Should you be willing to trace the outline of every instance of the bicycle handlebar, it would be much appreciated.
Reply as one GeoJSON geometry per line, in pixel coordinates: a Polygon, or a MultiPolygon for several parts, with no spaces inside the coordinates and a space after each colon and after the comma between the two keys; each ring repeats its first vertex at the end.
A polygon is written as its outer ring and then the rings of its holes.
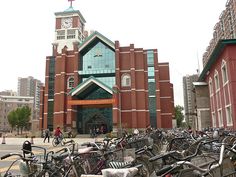
{"type": "Polygon", "coordinates": [[[27,158],[23,157],[21,154],[15,153],[8,153],[10,154],[3,155],[0,159],[3,160],[9,157],[14,156],[19,156],[21,160],[22,159],[24,161],[35,161],[35,159],[27,158]]]}
{"type": "Polygon", "coordinates": [[[168,152],[167,152],[163,154],[157,155],[155,156],[150,158],[149,161],[152,162],[157,160],[160,159],[167,157],[176,152],[177,151],[170,151],[168,152]]]}
{"type": "Polygon", "coordinates": [[[5,159],[11,156],[11,154],[5,154],[7,155],[3,155],[1,158],[1,160],[5,159]]]}

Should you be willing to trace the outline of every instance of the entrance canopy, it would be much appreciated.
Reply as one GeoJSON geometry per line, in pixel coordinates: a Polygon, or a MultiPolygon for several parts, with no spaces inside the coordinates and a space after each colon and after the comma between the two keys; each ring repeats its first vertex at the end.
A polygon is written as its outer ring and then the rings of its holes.
{"type": "Polygon", "coordinates": [[[115,103],[115,101],[112,97],[113,91],[112,93],[112,89],[94,77],[92,76],[86,80],[75,88],[70,91],[69,94],[70,95],[73,97],[77,96],[75,97],[78,99],[68,100],[68,104],[71,105],[77,105],[87,107],[85,106],[102,107],[106,107],[106,105],[110,107],[111,106],[115,103]],[[104,91],[109,95],[110,95],[109,98],[104,98],[90,99],[86,99],[86,97],[91,94],[91,92],[98,89],[102,89],[104,91]]]}

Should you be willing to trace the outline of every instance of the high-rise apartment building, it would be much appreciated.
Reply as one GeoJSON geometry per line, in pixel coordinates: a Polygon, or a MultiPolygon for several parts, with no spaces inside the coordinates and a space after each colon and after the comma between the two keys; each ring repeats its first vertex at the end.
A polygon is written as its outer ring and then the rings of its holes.
{"type": "Polygon", "coordinates": [[[34,114],[34,119],[39,119],[39,113],[38,113],[40,108],[40,87],[43,85],[42,82],[36,79],[35,80],[32,76],[28,76],[30,77],[24,78],[19,77],[18,80],[18,92],[17,90],[18,96],[23,96],[34,97],[34,111],[35,109],[37,113],[35,116],[34,114]]]}
{"type": "Polygon", "coordinates": [[[227,0],[226,7],[226,8],[220,15],[219,20],[215,25],[213,34],[213,38],[210,42],[208,47],[207,47],[206,51],[203,55],[203,68],[206,65],[211,55],[217,44],[220,39],[235,39],[236,37],[236,0],[227,0]]]}
{"type": "Polygon", "coordinates": [[[193,121],[196,116],[195,99],[194,89],[193,82],[196,82],[198,79],[198,75],[196,74],[194,75],[187,75],[183,77],[183,87],[184,103],[185,117],[186,123],[192,127],[194,127],[193,123],[194,123],[193,121]]]}

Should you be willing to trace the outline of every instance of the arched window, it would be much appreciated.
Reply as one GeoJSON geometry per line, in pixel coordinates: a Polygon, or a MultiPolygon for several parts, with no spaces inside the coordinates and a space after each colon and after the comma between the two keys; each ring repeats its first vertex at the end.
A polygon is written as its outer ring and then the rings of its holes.
{"type": "Polygon", "coordinates": [[[74,86],[74,77],[70,77],[68,78],[67,87],[68,89],[72,89],[74,86]]]}
{"type": "Polygon", "coordinates": [[[131,78],[130,74],[123,74],[121,78],[121,86],[123,87],[127,87],[131,86],[131,78]]]}

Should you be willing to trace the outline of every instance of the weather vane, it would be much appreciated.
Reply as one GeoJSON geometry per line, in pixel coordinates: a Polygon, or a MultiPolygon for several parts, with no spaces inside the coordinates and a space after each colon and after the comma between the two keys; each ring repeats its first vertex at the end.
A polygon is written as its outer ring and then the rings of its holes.
{"type": "Polygon", "coordinates": [[[70,1],[70,7],[72,7],[72,2],[76,0],[68,0],[69,3],[70,1]]]}

